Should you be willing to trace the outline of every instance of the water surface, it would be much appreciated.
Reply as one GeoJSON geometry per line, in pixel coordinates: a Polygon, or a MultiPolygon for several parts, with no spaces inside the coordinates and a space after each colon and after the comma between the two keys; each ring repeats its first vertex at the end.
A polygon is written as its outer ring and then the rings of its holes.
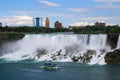
{"type": "Polygon", "coordinates": [[[120,65],[92,65],[76,63],[58,63],[62,68],[59,70],[45,70],[40,68],[40,66],[44,63],[42,62],[17,62],[15,63],[1,63],[0,66],[0,80],[89,80],[87,79],[92,80],[120,80],[120,68],[119,70],[120,65]]]}

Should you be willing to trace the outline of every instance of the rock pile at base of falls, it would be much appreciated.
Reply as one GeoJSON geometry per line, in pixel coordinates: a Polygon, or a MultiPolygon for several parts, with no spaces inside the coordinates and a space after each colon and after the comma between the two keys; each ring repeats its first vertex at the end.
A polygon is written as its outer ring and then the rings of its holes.
{"type": "Polygon", "coordinates": [[[120,49],[117,49],[111,52],[107,52],[105,56],[105,62],[108,64],[120,64],[120,49]]]}
{"type": "Polygon", "coordinates": [[[85,63],[89,63],[90,61],[90,60],[94,57],[92,56],[97,54],[95,50],[88,50],[87,52],[82,55],[78,56],[74,56],[71,58],[73,62],[78,62],[85,63]]]}
{"type": "Polygon", "coordinates": [[[33,55],[29,55],[29,54],[22,56],[22,58],[26,58],[33,59],[41,60],[45,61],[43,60],[48,61],[68,61],[73,62],[86,63],[90,63],[91,61],[91,59],[92,61],[94,57],[96,61],[97,58],[100,58],[103,52],[103,50],[101,54],[97,54],[96,50],[87,50],[86,52],[82,53],[68,53],[68,52],[61,49],[54,52],[50,52],[50,53],[45,49],[39,49],[38,51],[37,49],[37,54],[33,55]]]}

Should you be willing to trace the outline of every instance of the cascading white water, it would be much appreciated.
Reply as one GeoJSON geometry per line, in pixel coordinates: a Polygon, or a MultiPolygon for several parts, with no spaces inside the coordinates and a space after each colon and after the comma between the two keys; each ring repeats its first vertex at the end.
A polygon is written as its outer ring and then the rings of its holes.
{"type": "Polygon", "coordinates": [[[35,53],[37,53],[35,52],[39,49],[45,49],[49,51],[50,50],[54,50],[52,51],[60,49],[66,46],[68,46],[72,44],[77,44],[77,42],[78,42],[76,38],[77,38],[76,35],[72,36],[68,35],[55,35],[49,34],[51,35],[27,35],[21,40],[16,43],[19,44],[15,46],[19,46],[19,50],[12,52],[14,53],[9,53],[3,56],[3,57],[16,59],[21,59],[21,56],[29,54],[31,55],[35,53]]]}
{"type": "Polygon", "coordinates": [[[94,55],[93,57],[90,64],[97,64],[95,63],[101,64],[105,64],[104,59],[104,55],[106,54],[100,55],[102,54],[101,50],[107,50],[108,49],[106,45],[107,37],[107,35],[103,35],[99,34],[100,35],[91,35],[90,39],[90,43],[89,48],[91,50],[96,50],[97,53],[95,57],[94,55]],[[101,55],[101,57],[99,57],[97,56],[101,55]]]}
{"type": "Polygon", "coordinates": [[[119,50],[120,46],[120,35],[119,35],[117,47],[119,50]]]}
{"type": "MultiPolygon", "coordinates": [[[[30,58],[42,61],[45,60],[66,61],[72,61],[72,57],[75,56],[82,56],[89,50],[95,50],[97,54],[92,55],[92,58],[90,62],[88,63],[94,64],[98,63],[102,61],[103,64],[104,62],[103,58],[104,56],[105,55],[101,53],[103,53],[102,50],[107,50],[106,42],[107,38],[107,35],[100,34],[98,35],[91,35],[83,34],[77,35],[73,34],[69,35],[59,34],[43,34],[33,35],[29,34],[31,35],[26,35],[23,39],[16,42],[18,44],[15,46],[20,48],[11,53],[8,53],[2,56],[1,58],[5,58],[15,60],[29,59],[30,58]],[[45,54],[43,51],[42,53],[40,52],[44,50],[45,50],[45,54]],[[39,58],[38,56],[39,54],[39,58]]],[[[80,59],[79,62],[81,62],[80,59]]]]}

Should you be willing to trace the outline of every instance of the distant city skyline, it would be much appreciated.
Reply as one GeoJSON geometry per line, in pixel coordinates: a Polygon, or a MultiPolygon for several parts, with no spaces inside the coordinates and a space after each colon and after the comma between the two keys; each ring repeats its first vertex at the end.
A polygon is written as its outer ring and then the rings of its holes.
{"type": "MultiPolygon", "coordinates": [[[[62,22],[63,26],[63,27],[67,27],[70,25],[78,26],[89,25],[94,25],[94,23],[98,21],[102,21],[106,23],[108,24],[106,25],[120,25],[120,0],[73,0],[75,1],[71,0],[1,0],[0,10],[0,22],[2,22],[2,25],[5,26],[5,25],[12,26],[33,26],[33,17],[43,17],[43,21],[45,22],[46,17],[48,17],[50,21],[50,27],[54,27],[54,22],[58,20],[58,21],[62,22]]],[[[44,24],[45,26],[45,23],[44,24]]]]}

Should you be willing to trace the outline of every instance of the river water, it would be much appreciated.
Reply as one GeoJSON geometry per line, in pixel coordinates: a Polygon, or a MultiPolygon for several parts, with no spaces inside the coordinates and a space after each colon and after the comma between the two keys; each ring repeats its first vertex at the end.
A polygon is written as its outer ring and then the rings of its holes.
{"type": "Polygon", "coordinates": [[[92,65],[76,63],[58,63],[61,67],[61,69],[57,70],[45,70],[38,68],[44,63],[42,62],[26,62],[28,63],[24,62],[19,62],[21,63],[4,63],[0,64],[0,80],[120,80],[120,65],[92,65]]]}

